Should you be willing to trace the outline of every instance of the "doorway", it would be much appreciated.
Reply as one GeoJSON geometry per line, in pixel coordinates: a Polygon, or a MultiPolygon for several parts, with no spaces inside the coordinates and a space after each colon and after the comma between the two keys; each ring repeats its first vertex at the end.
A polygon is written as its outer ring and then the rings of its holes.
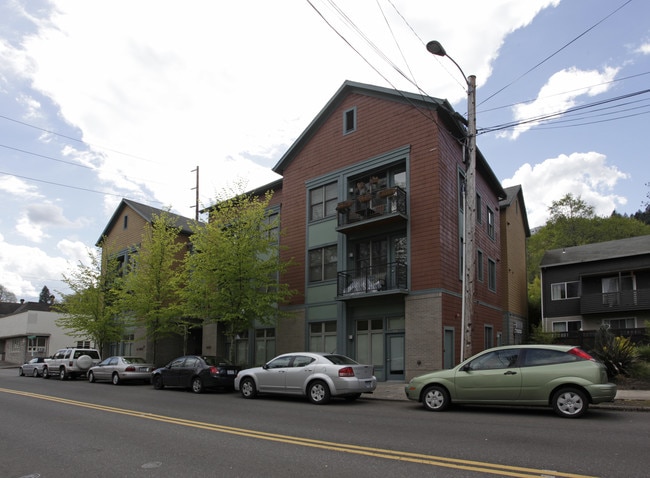
{"type": "Polygon", "coordinates": [[[404,380],[405,373],[404,369],[405,359],[405,345],[404,334],[387,334],[387,350],[386,359],[387,373],[386,380],[404,380]]]}

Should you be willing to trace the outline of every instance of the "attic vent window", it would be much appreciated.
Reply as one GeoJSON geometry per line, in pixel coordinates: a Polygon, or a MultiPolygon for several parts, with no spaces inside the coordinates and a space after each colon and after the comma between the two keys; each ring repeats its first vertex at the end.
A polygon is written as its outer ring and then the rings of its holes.
{"type": "Polygon", "coordinates": [[[352,108],[344,112],[343,125],[343,133],[348,134],[355,131],[357,126],[356,116],[356,108],[352,108]]]}
{"type": "Polygon", "coordinates": [[[125,215],[123,219],[123,229],[127,229],[128,225],[128,215],[125,215]]]}

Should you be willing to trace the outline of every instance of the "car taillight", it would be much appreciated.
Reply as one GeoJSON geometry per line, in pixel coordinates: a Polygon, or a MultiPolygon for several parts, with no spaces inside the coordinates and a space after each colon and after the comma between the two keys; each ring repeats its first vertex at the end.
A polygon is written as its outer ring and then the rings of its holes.
{"type": "Polygon", "coordinates": [[[339,377],[353,377],[355,376],[354,371],[352,367],[345,367],[341,369],[340,369],[338,373],[339,377]]]}
{"type": "Polygon", "coordinates": [[[126,367],[125,370],[127,372],[135,372],[135,367],[131,365],[131,366],[126,367]]]}
{"type": "Polygon", "coordinates": [[[215,366],[211,366],[210,369],[210,374],[213,375],[218,375],[219,373],[219,369],[215,366]]]}
{"type": "Polygon", "coordinates": [[[581,349],[577,347],[574,347],[568,351],[568,353],[576,356],[582,359],[586,360],[590,360],[594,361],[595,359],[590,355],[581,349]]]}

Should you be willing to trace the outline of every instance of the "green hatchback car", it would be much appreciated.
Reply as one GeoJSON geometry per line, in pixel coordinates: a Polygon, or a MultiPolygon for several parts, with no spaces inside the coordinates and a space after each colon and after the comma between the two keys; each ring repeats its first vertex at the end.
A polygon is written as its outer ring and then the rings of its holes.
{"type": "Polygon", "coordinates": [[[605,366],[578,347],[553,345],[515,345],[491,348],[473,356],[451,369],[436,371],[413,378],[404,388],[408,399],[421,402],[426,409],[432,411],[443,411],[453,403],[464,404],[551,406],[559,417],[576,418],[585,414],[590,404],[613,401],[617,391],[616,385],[608,382],[605,366]]]}

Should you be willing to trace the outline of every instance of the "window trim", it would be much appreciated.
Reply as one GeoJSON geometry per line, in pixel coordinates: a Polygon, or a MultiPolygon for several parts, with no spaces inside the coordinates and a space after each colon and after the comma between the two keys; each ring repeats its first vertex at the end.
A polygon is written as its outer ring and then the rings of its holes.
{"type": "Polygon", "coordinates": [[[357,116],[357,107],[355,106],[348,109],[343,112],[343,122],[342,127],[344,136],[354,132],[357,130],[357,125],[358,121],[357,116]]]}

